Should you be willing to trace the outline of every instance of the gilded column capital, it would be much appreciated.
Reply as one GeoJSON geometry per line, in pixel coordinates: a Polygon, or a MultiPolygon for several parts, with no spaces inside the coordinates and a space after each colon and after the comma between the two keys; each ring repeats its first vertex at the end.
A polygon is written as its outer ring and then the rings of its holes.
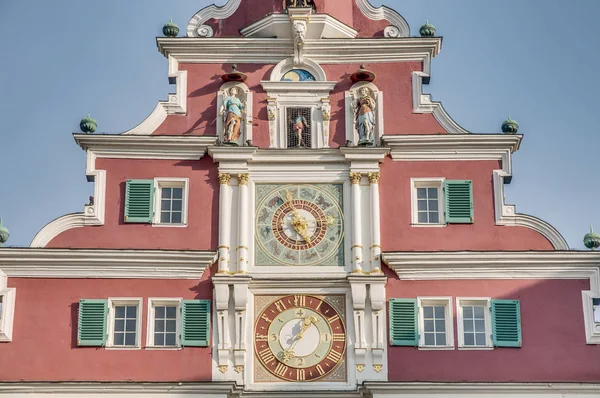
{"type": "Polygon", "coordinates": [[[368,176],[370,184],[378,184],[379,182],[380,176],[380,172],[372,172],[368,173],[368,176]]]}
{"type": "Polygon", "coordinates": [[[358,172],[351,172],[350,174],[350,178],[351,184],[360,184],[361,178],[362,178],[362,174],[358,172]]]}
{"type": "Polygon", "coordinates": [[[239,185],[248,185],[249,179],[249,174],[247,173],[241,173],[237,175],[239,185]]]}
{"type": "Polygon", "coordinates": [[[231,179],[231,175],[227,173],[219,173],[218,178],[220,186],[221,185],[229,185],[230,179],[231,179]]]}

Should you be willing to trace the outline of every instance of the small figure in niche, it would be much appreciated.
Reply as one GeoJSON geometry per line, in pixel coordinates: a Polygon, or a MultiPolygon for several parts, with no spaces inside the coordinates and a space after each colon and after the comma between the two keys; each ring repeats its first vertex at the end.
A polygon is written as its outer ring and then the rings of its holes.
{"type": "Polygon", "coordinates": [[[314,9],[316,9],[316,4],[315,6],[314,0],[284,0],[284,8],[296,8],[298,7],[302,8],[306,8],[310,7],[314,9]]]}
{"type": "Polygon", "coordinates": [[[352,94],[353,102],[352,100],[352,105],[355,115],[355,125],[359,135],[359,146],[368,146],[373,145],[375,128],[375,116],[376,102],[367,87],[362,87],[359,91],[359,97],[357,98],[352,94]]]}
{"type": "Polygon", "coordinates": [[[219,112],[219,116],[223,116],[224,124],[224,144],[238,146],[242,123],[242,114],[245,114],[246,102],[242,102],[238,97],[238,87],[232,87],[229,91],[229,95],[224,99],[219,112]]]}
{"type": "Polygon", "coordinates": [[[309,131],[310,127],[305,117],[299,111],[292,124],[294,133],[296,134],[297,142],[297,147],[305,147],[304,136],[304,131],[309,131]]]}

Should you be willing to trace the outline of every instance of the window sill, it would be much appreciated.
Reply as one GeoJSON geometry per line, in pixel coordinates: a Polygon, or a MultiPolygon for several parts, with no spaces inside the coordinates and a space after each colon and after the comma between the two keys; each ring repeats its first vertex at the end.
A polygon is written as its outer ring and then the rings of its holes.
{"type": "Polygon", "coordinates": [[[186,224],[168,224],[154,223],[153,222],[152,227],[167,228],[186,228],[189,226],[186,224]]]}
{"type": "Polygon", "coordinates": [[[458,350],[471,351],[489,351],[494,350],[494,347],[486,346],[475,347],[465,346],[460,346],[459,345],[458,350]]]}
{"type": "Polygon", "coordinates": [[[183,347],[179,346],[168,347],[158,346],[147,346],[146,345],[145,350],[150,350],[155,351],[153,350],[160,351],[179,351],[183,349],[183,347]]]}
{"type": "Polygon", "coordinates": [[[141,350],[141,346],[106,346],[105,349],[110,350],[117,350],[130,351],[141,350]]]}
{"type": "Polygon", "coordinates": [[[453,350],[456,348],[453,346],[419,346],[418,349],[421,350],[430,351],[428,350],[434,351],[453,350]]]}
{"type": "Polygon", "coordinates": [[[415,223],[411,224],[412,227],[425,228],[438,228],[447,227],[447,224],[426,224],[415,223]]]}

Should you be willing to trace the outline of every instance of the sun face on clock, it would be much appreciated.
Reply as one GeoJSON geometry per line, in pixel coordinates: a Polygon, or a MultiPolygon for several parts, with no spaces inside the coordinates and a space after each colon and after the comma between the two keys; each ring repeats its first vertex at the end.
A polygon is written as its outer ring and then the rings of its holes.
{"type": "Polygon", "coordinates": [[[321,185],[257,185],[257,194],[258,204],[256,214],[257,265],[324,265],[343,266],[343,245],[344,235],[343,231],[342,192],[342,184],[323,184],[321,185]]]}
{"type": "Polygon", "coordinates": [[[282,380],[302,382],[322,379],[335,370],[345,357],[346,341],[346,331],[342,316],[331,304],[319,297],[303,295],[295,295],[280,298],[273,301],[258,315],[255,327],[255,349],[257,357],[265,369],[274,376],[282,380]]]}

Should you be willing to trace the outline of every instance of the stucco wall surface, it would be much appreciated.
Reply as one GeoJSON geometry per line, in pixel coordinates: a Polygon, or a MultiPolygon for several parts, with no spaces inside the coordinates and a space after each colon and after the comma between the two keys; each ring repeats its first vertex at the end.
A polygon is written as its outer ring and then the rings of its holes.
{"type": "Polygon", "coordinates": [[[195,382],[211,380],[212,361],[210,348],[185,348],[181,350],[111,350],[103,348],[77,346],[77,330],[79,299],[142,298],[142,345],[145,347],[149,297],[195,299],[212,299],[212,286],[208,270],[201,280],[116,280],[94,279],[33,279],[9,278],[7,286],[17,288],[13,337],[13,342],[0,344],[0,381],[150,381],[154,382],[179,381],[195,382]]]}
{"type": "Polygon", "coordinates": [[[386,273],[390,278],[386,286],[388,298],[412,298],[432,296],[453,296],[454,332],[456,344],[459,340],[456,328],[456,297],[489,297],[493,299],[503,299],[520,300],[521,309],[523,348],[497,348],[493,350],[452,350],[432,351],[422,350],[412,347],[389,347],[389,381],[490,382],[591,382],[600,380],[600,347],[586,345],[585,331],[580,291],[589,289],[589,280],[455,280],[433,281],[401,281],[387,268],[386,273]]]}
{"type": "Polygon", "coordinates": [[[426,161],[416,162],[394,161],[387,157],[381,168],[380,192],[382,245],[385,251],[447,251],[470,250],[553,250],[553,246],[544,236],[533,230],[522,227],[497,226],[495,222],[493,182],[492,180],[493,170],[501,168],[498,161],[426,161]],[[473,180],[474,216],[474,224],[453,224],[441,227],[429,227],[413,226],[411,216],[411,178],[440,178],[448,180],[473,180]]]}
{"type": "Polygon", "coordinates": [[[98,169],[107,170],[106,193],[106,206],[105,225],[70,229],[58,235],[46,246],[50,248],[69,247],[84,248],[145,249],[200,250],[214,250],[217,246],[218,206],[218,171],[211,158],[206,157],[200,160],[181,161],[175,160],[98,159],[96,165],[98,169]],[[154,227],[149,224],[130,224],[124,222],[125,187],[127,179],[153,179],[157,177],[189,178],[188,227],[154,227]]]}

